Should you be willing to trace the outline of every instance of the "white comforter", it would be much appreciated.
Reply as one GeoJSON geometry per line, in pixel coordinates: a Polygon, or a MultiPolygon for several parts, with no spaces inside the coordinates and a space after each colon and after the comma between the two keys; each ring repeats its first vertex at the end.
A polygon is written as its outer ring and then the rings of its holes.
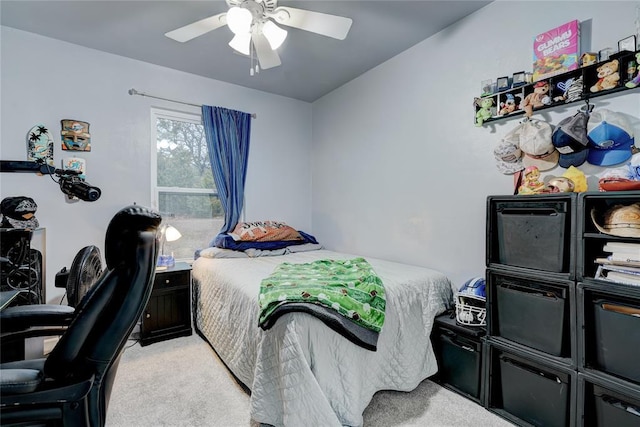
{"type": "Polygon", "coordinates": [[[451,299],[451,283],[442,273],[424,268],[370,258],[366,258],[383,281],[386,291],[386,320],[379,336],[377,352],[372,352],[352,343],[310,315],[303,313],[291,313],[282,316],[269,331],[258,328],[258,298],[260,282],[282,262],[304,263],[322,259],[347,259],[355,256],[322,250],[280,256],[233,259],[198,258],[193,264],[194,292],[196,299],[196,325],[237,378],[251,389],[251,416],[254,421],[279,426],[359,426],[363,424],[362,413],[377,390],[409,391],[438,370],[429,337],[435,316],[449,306],[451,299]]]}

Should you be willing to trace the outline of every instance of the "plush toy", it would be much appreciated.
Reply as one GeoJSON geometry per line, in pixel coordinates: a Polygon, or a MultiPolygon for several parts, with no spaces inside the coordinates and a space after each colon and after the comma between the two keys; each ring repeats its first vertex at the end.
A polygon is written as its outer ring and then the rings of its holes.
{"type": "Polygon", "coordinates": [[[483,122],[492,117],[491,107],[494,105],[494,101],[492,97],[485,98],[474,98],[474,105],[480,107],[476,114],[476,126],[482,126],[483,122]]]}
{"type": "MultiPolygon", "coordinates": [[[[635,88],[635,87],[640,85],[640,66],[638,66],[637,69],[637,73],[635,77],[624,85],[628,88],[635,88]]],[[[640,53],[636,53],[636,63],[640,65],[640,53]]]]}
{"type": "Polygon", "coordinates": [[[513,94],[509,93],[507,95],[506,93],[506,98],[505,102],[500,103],[501,108],[498,114],[498,115],[502,116],[507,115],[517,110],[518,109],[518,105],[513,94]]]}
{"type": "Polygon", "coordinates": [[[530,117],[532,116],[533,110],[534,108],[538,108],[551,103],[551,100],[548,94],[550,89],[548,81],[539,81],[534,84],[534,91],[525,97],[521,104],[521,108],[525,111],[525,116],[530,117]]]}
{"type": "Polygon", "coordinates": [[[619,60],[613,60],[602,65],[597,68],[597,72],[598,80],[589,90],[594,93],[605,90],[612,89],[618,86],[618,83],[620,79],[620,76],[618,72],[619,66],[619,60]]]}

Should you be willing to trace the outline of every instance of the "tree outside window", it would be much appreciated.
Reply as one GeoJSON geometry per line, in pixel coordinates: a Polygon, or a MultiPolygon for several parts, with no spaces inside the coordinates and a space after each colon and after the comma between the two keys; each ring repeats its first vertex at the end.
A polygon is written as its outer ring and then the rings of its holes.
{"type": "Polygon", "coordinates": [[[195,250],[207,247],[211,239],[218,233],[224,222],[224,213],[217,195],[210,165],[204,130],[199,115],[188,114],[154,109],[152,115],[152,137],[155,141],[155,170],[153,198],[155,207],[163,217],[163,223],[172,225],[180,231],[182,238],[173,242],[167,242],[165,246],[165,254],[173,253],[176,259],[192,260],[195,250]]]}

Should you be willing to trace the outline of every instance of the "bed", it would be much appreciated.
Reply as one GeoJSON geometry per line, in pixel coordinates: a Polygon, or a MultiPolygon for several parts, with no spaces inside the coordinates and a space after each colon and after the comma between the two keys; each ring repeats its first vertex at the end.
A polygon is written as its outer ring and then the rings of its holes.
{"type": "Polygon", "coordinates": [[[378,390],[412,391],[421,381],[437,372],[437,366],[429,338],[435,316],[451,306],[451,283],[444,274],[430,269],[365,257],[384,284],[386,295],[386,317],[377,341],[377,351],[372,351],[355,344],[309,313],[284,313],[267,331],[258,327],[260,283],[282,263],[307,263],[319,260],[348,260],[356,256],[321,249],[274,256],[260,256],[245,258],[197,258],[193,264],[195,326],[237,378],[251,390],[250,407],[252,421],[278,426],[320,425],[325,426],[360,426],[364,423],[362,413],[378,390]]]}

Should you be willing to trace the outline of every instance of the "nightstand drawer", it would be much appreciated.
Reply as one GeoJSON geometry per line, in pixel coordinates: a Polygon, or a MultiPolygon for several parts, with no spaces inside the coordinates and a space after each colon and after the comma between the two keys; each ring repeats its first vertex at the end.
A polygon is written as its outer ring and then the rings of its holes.
{"type": "Polygon", "coordinates": [[[160,274],[156,273],[153,290],[156,290],[175,287],[180,286],[189,286],[190,275],[190,271],[176,271],[174,272],[160,272],[160,274]]]}

